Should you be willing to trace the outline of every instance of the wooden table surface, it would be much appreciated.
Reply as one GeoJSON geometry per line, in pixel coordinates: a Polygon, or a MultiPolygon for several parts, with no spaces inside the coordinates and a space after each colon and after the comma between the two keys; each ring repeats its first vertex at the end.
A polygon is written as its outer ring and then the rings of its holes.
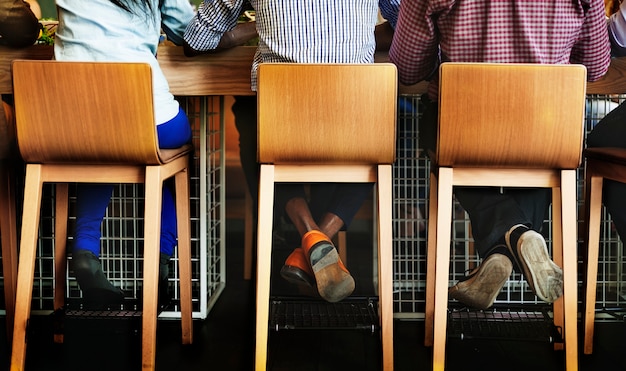
{"type": "MultiPolygon", "coordinates": [[[[250,70],[252,61],[256,48],[244,46],[213,54],[207,54],[190,58],[185,56],[181,47],[171,46],[160,46],[158,52],[158,59],[174,95],[183,96],[251,95],[255,94],[250,88],[250,70]]],[[[13,59],[52,59],[54,49],[50,46],[36,45],[30,47],[17,49],[0,46],[0,94],[12,94],[12,88],[10,66],[13,59]]],[[[626,58],[617,58],[612,60],[609,72],[599,81],[588,83],[587,94],[621,94],[626,93],[626,58]]],[[[425,92],[427,83],[423,82],[410,86],[399,86],[399,93],[418,94],[425,92]]],[[[388,61],[387,55],[379,52],[376,56],[376,62],[384,62],[388,61]]]]}

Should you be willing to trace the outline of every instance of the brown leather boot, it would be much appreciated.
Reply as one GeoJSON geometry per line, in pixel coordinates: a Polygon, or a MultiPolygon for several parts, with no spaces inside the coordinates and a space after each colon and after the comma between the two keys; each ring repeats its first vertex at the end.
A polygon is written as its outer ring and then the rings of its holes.
{"type": "Polygon", "coordinates": [[[338,253],[331,240],[323,233],[317,230],[311,230],[302,237],[302,247],[305,257],[309,257],[309,262],[314,276],[318,291],[321,297],[329,302],[337,302],[342,300],[348,296],[354,291],[355,285],[354,279],[341,261],[338,253]]]}

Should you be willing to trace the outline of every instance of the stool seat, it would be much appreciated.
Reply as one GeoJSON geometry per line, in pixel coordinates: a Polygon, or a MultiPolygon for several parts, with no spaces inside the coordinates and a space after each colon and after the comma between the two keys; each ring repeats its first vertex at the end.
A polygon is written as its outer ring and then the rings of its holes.
{"type": "Polygon", "coordinates": [[[595,160],[605,162],[608,164],[626,165],[626,148],[604,147],[598,147],[596,148],[585,148],[583,152],[584,157],[588,160],[595,160]]]}

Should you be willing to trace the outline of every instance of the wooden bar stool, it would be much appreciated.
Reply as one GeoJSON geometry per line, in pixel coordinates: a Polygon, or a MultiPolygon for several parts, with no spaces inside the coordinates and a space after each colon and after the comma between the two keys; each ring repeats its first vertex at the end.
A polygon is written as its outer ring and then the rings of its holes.
{"type": "Polygon", "coordinates": [[[16,167],[17,154],[13,111],[11,107],[3,102],[0,106],[0,225],[5,303],[7,336],[9,340],[12,338],[13,324],[15,309],[15,299],[17,284],[17,239],[16,184],[16,167]]]}
{"type": "Polygon", "coordinates": [[[147,63],[132,63],[33,61],[14,61],[12,65],[16,114],[18,147],[26,165],[26,174],[20,250],[17,280],[16,310],[11,361],[11,370],[24,369],[26,350],[26,331],[30,312],[43,183],[56,183],[56,231],[60,234],[55,241],[56,278],[55,298],[62,301],[64,297],[65,253],[67,218],[67,182],[100,183],[145,183],[144,250],[142,333],[142,369],[153,370],[155,365],[161,201],[161,192],[164,180],[174,177],[178,228],[178,245],[181,293],[182,343],[192,343],[191,271],[188,168],[191,145],[169,150],[158,149],[154,118],[151,69],[147,63]],[[45,82],[52,90],[42,88],[41,82],[45,82]]]}
{"type": "Polygon", "coordinates": [[[433,347],[433,370],[444,370],[446,338],[453,186],[535,187],[552,188],[553,234],[553,260],[563,268],[564,295],[554,303],[554,323],[563,330],[567,370],[576,370],[578,366],[577,351],[577,268],[576,171],[581,159],[586,80],[586,69],[579,65],[497,64],[444,63],[440,68],[439,123],[437,152],[431,167],[425,325],[425,344],[433,347]]]}
{"type": "Polygon", "coordinates": [[[391,166],[395,157],[395,147],[397,80],[395,66],[391,64],[260,64],[258,75],[258,126],[259,136],[258,157],[261,167],[259,191],[256,326],[256,370],[266,370],[267,356],[274,193],[274,183],[287,182],[307,183],[319,182],[376,183],[376,203],[378,263],[378,287],[383,369],[393,370],[392,221],[392,179],[391,166]]]}
{"type": "Polygon", "coordinates": [[[608,179],[621,182],[626,182],[626,148],[586,148],[583,153],[586,159],[585,174],[585,196],[587,247],[585,290],[584,307],[584,354],[592,354],[593,348],[596,295],[599,252],[603,183],[604,179],[608,179]]]}

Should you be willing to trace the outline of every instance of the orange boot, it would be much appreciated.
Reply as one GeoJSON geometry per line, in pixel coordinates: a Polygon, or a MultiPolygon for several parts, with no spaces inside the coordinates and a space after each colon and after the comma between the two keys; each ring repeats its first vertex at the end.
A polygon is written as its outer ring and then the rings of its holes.
{"type": "Polygon", "coordinates": [[[337,302],[342,300],[348,296],[354,291],[355,285],[354,279],[341,261],[338,253],[331,241],[325,234],[317,230],[311,230],[302,237],[302,246],[305,256],[309,258],[310,265],[317,285],[318,292],[322,298],[329,302],[337,302]]]}
{"type": "Polygon", "coordinates": [[[288,256],[280,272],[281,276],[290,283],[297,285],[303,285],[316,290],[316,286],[313,272],[306,257],[302,248],[298,247],[288,256]]]}

